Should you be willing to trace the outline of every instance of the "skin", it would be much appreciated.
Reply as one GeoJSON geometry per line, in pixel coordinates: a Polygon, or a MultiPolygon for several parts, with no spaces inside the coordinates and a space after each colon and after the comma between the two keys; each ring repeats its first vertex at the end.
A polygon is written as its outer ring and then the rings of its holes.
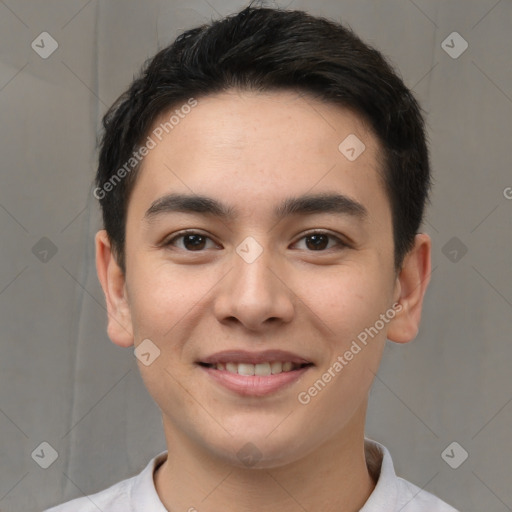
{"type": "Polygon", "coordinates": [[[427,234],[418,234],[400,272],[394,272],[391,209],[379,172],[379,143],[359,117],[348,110],[288,91],[267,93],[231,91],[198,99],[198,104],[146,157],[129,201],[126,229],[126,274],[117,266],[106,231],[96,233],[97,270],[106,298],[109,317],[108,333],[113,342],[122,347],[137,346],[148,337],[162,352],[149,367],[137,362],[146,387],[161,410],[169,455],[154,477],[157,492],[167,510],[236,511],[355,511],[362,507],[375,486],[366,466],[364,451],[364,426],[369,390],[379,365],[386,339],[400,343],[411,341],[417,335],[424,294],[429,281],[431,241],[427,234]],[[296,353],[314,364],[299,380],[267,397],[244,397],[219,386],[195,361],[227,348],[255,351],[278,348],[296,353]],[[289,197],[324,192],[343,194],[363,205],[367,211],[365,218],[323,212],[289,216],[277,222],[272,209],[289,197]],[[145,213],[154,201],[171,192],[206,195],[237,209],[239,215],[229,221],[202,214],[171,212],[146,220],[145,213]],[[360,332],[373,325],[397,301],[402,309],[306,406],[298,402],[297,395],[314,384],[350,346],[360,332]],[[366,150],[352,163],[337,148],[350,133],[365,143],[366,150]],[[248,264],[235,250],[250,235],[263,248],[260,257],[248,264]],[[189,239],[179,238],[170,247],[160,244],[184,229],[193,229],[208,237],[197,250],[189,239]],[[250,468],[236,454],[247,442],[256,446],[261,458],[250,468]],[[323,238],[320,251],[305,234],[320,229],[348,244],[336,245],[336,238],[323,238]]]}

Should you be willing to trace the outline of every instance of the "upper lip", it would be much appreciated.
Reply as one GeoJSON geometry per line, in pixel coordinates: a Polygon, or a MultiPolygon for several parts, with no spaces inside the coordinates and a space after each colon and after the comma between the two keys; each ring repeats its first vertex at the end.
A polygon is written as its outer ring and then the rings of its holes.
{"type": "Polygon", "coordinates": [[[198,361],[200,363],[211,364],[226,363],[231,362],[236,363],[257,364],[267,362],[286,362],[288,361],[297,364],[309,364],[312,362],[290,352],[279,350],[269,350],[258,352],[251,352],[239,350],[226,350],[224,351],[218,352],[198,361]]]}

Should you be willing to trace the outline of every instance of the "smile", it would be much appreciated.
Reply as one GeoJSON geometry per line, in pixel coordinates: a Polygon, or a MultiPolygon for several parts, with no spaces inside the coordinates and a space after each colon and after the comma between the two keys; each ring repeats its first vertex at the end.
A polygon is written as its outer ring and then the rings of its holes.
{"type": "Polygon", "coordinates": [[[230,363],[199,364],[199,368],[205,372],[210,382],[239,396],[248,397],[265,397],[282,391],[298,381],[314,365],[310,363],[300,364],[288,362],[270,362],[254,364],[229,362],[230,363]]]}
{"type": "Polygon", "coordinates": [[[284,362],[278,361],[274,361],[272,362],[265,362],[256,364],[231,362],[224,363],[210,364],[203,363],[206,367],[215,369],[221,371],[226,371],[230,373],[246,376],[265,376],[274,375],[297,370],[303,367],[311,365],[310,363],[300,364],[289,361],[284,362]]]}

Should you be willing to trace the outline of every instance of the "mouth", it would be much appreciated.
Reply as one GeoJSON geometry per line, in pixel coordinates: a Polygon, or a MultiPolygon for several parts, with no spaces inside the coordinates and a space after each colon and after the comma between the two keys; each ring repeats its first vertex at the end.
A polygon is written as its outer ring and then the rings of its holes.
{"type": "Polygon", "coordinates": [[[201,362],[198,364],[203,367],[245,376],[265,376],[281,374],[281,373],[295,371],[312,365],[312,363],[296,363],[289,361],[282,362],[280,361],[273,361],[254,364],[249,363],[233,362],[220,363],[212,364],[201,362]]]}
{"type": "Polygon", "coordinates": [[[268,351],[257,353],[252,353],[241,351],[225,351],[212,355],[197,363],[215,383],[239,395],[261,397],[274,393],[287,387],[298,380],[309,368],[314,367],[313,363],[292,353],[281,351],[268,351]]]}

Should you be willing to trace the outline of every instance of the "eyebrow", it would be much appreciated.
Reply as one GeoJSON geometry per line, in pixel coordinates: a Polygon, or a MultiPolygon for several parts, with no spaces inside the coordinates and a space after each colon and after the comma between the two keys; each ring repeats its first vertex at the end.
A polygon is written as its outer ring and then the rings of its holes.
{"type": "MultiPolygon", "coordinates": [[[[301,196],[287,198],[274,209],[274,215],[278,221],[288,216],[329,213],[349,216],[361,220],[365,219],[368,215],[368,211],[362,204],[347,196],[335,193],[319,193],[317,194],[306,194],[301,196]]],[[[178,212],[207,215],[217,217],[226,221],[232,221],[237,217],[238,213],[236,209],[208,196],[172,193],[164,196],[154,201],[145,213],[144,219],[149,222],[160,215],[178,212]]]]}

